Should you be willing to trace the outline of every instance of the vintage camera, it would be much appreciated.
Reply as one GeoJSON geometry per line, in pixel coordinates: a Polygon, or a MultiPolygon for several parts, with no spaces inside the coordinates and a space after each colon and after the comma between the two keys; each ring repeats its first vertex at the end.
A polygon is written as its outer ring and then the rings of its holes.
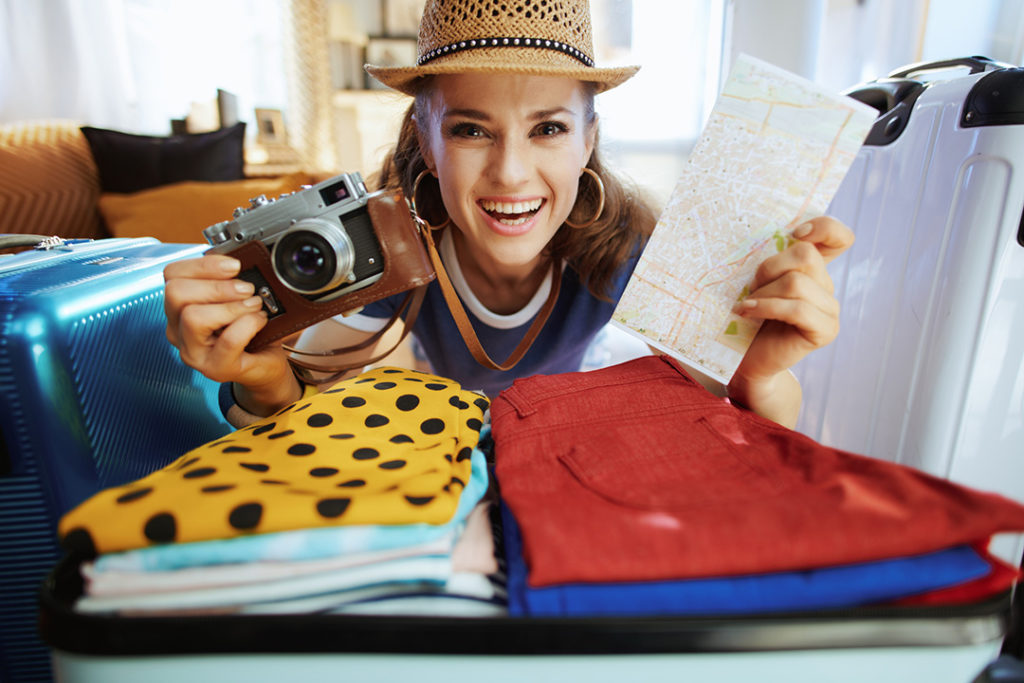
{"type": "MultiPolygon", "coordinates": [[[[246,348],[252,352],[329,317],[355,311],[367,304],[405,291],[406,297],[399,311],[411,310],[404,322],[410,326],[422,299],[427,285],[437,277],[421,233],[400,190],[368,193],[359,173],[346,173],[271,200],[262,195],[250,200],[250,206],[234,210],[234,219],[212,225],[203,231],[213,253],[229,254],[242,262],[238,277],[253,283],[269,319],[266,324],[253,338],[246,348]]],[[[400,319],[395,315],[389,325],[400,319]]]]}
{"type": "Polygon", "coordinates": [[[261,195],[250,200],[250,206],[235,209],[233,220],[218,223],[203,230],[203,235],[213,247],[209,252],[230,254],[249,242],[260,240],[270,252],[275,284],[252,269],[244,269],[240,276],[254,283],[270,317],[282,313],[278,284],[312,301],[329,301],[372,284],[379,279],[384,268],[380,244],[367,207],[370,196],[359,173],[347,173],[274,199],[261,195]]]}

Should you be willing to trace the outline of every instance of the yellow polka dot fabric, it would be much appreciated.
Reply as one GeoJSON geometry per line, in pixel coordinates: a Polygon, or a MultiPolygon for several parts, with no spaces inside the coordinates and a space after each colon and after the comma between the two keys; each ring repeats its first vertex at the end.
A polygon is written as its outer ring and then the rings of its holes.
{"type": "Polygon", "coordinates": [[[310,398],[303,398],[269,417],[191,451],[164,468],[134,482],[100,492],[65,515],[58,526],[64,548],[88,554],[122,551],[162,543],[223,539],[241,535],[341,525],[443,524],[451,519],[471,471],[471,454],[478,441],[488,400],[447,378],[386,366],[343,381],[310,398]]]}

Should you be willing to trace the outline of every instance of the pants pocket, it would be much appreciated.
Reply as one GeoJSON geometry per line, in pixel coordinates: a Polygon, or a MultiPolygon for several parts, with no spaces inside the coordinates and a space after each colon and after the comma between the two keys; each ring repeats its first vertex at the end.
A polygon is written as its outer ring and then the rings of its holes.
{"type": "Polygon", "coordinates": [[[559,461],[583,487],[612,503],[640,509],[679,509],[725,503],[744,503],[754,499],[780,495],[783,487],[762,464],[754,465],[743,454],[744,449],[757,447],[749,444],[738,444],[720,432],[712,421],[702,416],[673,418],[670,430],[663,421],[647,422],[641,421],[609,427],[573,444],[570,450],[558,456],[559,461]]]}

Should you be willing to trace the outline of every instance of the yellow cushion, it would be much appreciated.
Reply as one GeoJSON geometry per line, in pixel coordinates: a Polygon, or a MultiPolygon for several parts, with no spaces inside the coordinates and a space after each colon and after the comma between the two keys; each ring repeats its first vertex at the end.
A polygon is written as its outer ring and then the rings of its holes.
{"type": "Polygon", "coordinates": [[[206,227],[232,218],[232,212],[238,206],[248,206],[249,199],[263,194],[270,198],[293,191],[310,182],[309,175],[302,173],[295,173],[272,179],[259,178],[220,182],[186,181],[126,194],[116,193],[103,193],[99,200],[100,211],[111,234],[115,237],[154,237],[163,242],[176,243],[201,243],[205,241],[202,232],[206,227]]]}

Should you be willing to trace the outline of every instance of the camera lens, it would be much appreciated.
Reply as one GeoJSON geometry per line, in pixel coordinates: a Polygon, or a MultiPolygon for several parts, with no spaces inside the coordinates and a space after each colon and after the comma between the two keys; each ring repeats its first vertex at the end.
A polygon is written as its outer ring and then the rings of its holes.
{"type": "Polygon", "coordinates": [[[303,294],[314,294],[337,287],[348,279],[353,267],[354,258],[351,240],[340,225],[334,225],[322,219],[308,219],[299,222],[281,237],[274,246],[273,255],[274,269],[279,279],[288,287],[303,294]]]}

